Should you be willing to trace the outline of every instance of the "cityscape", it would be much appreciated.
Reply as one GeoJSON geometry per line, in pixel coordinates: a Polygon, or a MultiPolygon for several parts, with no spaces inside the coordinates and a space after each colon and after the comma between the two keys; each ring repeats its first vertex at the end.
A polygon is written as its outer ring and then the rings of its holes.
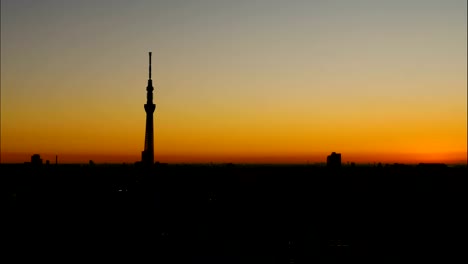
{"type": "Polygon", "coordinates": [[[262,1],[233,3],[220,1],[143,2],[107,1],[100,3],[65,1],[7,1],[1,1],[2,33],[2,68],[0,186],[4,203],[6,254],[23,261],[115,261],[173,263],[388,263],[437,261],[447,263],[466,262],[468,168],[466,146],[466,1],[360,1],[300,2],[262,1]]]}
{"type": "Polygon", "coordinates": [[[150,51],[147,93],[144,149],[141,154],[141,160],[132,164],[96,164],[91,160],[86,164],[59,164],[57,155],[54,162],[43,161],[39,154],[32,155],[30,161],[23,164],[2,164],[2,182],[9,210],[21,209],[19,224],[19,233],[11,234],[27,250],[36,250],[46,258],[62,256],[66,259],[98,257],[120,260],[124,258],[135,262],[188,263],[337,263],[345,261],[357,261],[366,263],[434,260],[457,260],[462,257],[464,236],[459,236],[467,219],[462,208],[466,207],[467,165],[448,166],[443,163],[420,163],[416,165],[394,164],[376,164],[365,166],[353,163],[342,166],[341,153],[332,152],[323,164],[197,164],[173,164],[154,162],[153,88],[151,77],[151,55],[150,51]],[[46,249],[38,245],[44,236],[53,241],[46,249]]]}

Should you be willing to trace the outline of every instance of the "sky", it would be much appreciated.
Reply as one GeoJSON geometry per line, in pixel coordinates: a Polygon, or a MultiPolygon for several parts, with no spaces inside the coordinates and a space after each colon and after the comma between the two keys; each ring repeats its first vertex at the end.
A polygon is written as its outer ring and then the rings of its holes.
{"type": "Polygon", "coordinates": [[[331,151],[342,153],[343,162],[371,163],[376,162],[441,162],[450,163],[467,162],[467,0],[324,0],[310,1],[288,0],[193,0],[151,1],[1,0],[1,163],[25,162],[36,152],[46,159],[75,163],[100,162],[131,163],[140,160],[144,145],[146,89],[148,74],[148,50],[153,52],[154,119],[155,161],[174,163],[213,162],[266,163],[291,163],[324,162],[331,151]]]}

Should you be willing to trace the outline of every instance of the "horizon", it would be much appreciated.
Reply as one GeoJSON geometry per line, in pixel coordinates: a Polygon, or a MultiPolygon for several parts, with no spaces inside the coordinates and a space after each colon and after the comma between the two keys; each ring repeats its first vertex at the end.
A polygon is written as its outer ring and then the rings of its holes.
{"type": "Polygon", "coordinates": [[[290,1],[186,1],[165,2],[121,1],[84,2],[47,0],[43,1],[1,1],[1,103],[0,164],[28,162],[32,154],[40,154],[43,159],[54,163],[56,154],[60,163],[131,163],[139,161],[145,137],[145,89],[148,78],[148,51],[152,52],[153,99],[157,107],[154,113],[154,162],[175,163],[295,164],[322,163],[331,152],[342,153],[342,163],[353,162],[357,164],[388,163],[416,164],[425,163],[467,164],[467,1],[419,0],[372,1],[368,0],[316,2],[290,1]]]}
{"type": "MultiPolygon", "coordinates": [[[[226,164],[230,163],[234,164],[257,165],[301,165],[326,164],[326,157],[331,153],[316,153],[308,156],[285,157],[281,156],[247,157],[243,156],[233,157],[225,156],[207,161],[209,158],[205,156],[199,156],[189,157],[176,155],[163,157],[155,156],[155,163],[180,164],[226,164]]],[[[447,165],[467,165],[467,161],[462,159],[456,160],[452,153],[452,158],[441,159],[437,157],[426,156],[426,159],[413,159],[405,157],[401,158],[401,154],[396,153],[385,159],[373,159],[363,158],[358,154],[352,152],[349,156],[345,153],[338,153],[342,155],[342,164],[344,165],[353,163],[357,165],[382,164],[399,164],[416,165],[422,163],[443,163],[447,165]],[[400,158],[394,158],[400,155],[400,158]]],[[[96,164],[132,164],[140,161],[138,155],[129,155],[79,154],[57,154],[58,164],[87,164],[91,161],[96,164]]],[[[21,164],[29,162],[32,155],[36,154],[40,155],[44,163],[48,160],[51,164],[55,164],[55,160],[56,154],[47,153],[8,153],[7,159],[2,158],[1,164],[21,164]]],[[[410,153],[405,155],[411,156],[410,153]]]]}

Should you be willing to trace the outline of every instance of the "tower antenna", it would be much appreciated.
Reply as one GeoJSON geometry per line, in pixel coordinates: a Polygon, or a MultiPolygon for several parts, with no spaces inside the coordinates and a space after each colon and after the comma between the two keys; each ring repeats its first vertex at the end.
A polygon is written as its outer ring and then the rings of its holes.
{"type": "Polygon", "coordinates": [[[151,60],[152,52],[149,52],[149,79],[151,79],[151,60]]]}

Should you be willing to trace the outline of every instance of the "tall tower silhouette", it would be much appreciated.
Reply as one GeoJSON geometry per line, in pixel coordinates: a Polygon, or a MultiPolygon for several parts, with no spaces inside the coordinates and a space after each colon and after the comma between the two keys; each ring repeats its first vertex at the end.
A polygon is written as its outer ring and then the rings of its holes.
{"type": "Polygon", "coordinates": [[[154,145],[153,122],[153,114],[155,110],[156,106],[153,102],[153,95],[152,93],[154,89],[152,85],[151,74],[151,57],[152,53],[149,51],[149,77],[147,86],[146,91],[147,89],[147,101],[145,105],[144,103],[144,107],[146,114],[146,129],[145,134],[144,151],[142,151],[142,163],[150,165],[154,164],[154,145]]]}

